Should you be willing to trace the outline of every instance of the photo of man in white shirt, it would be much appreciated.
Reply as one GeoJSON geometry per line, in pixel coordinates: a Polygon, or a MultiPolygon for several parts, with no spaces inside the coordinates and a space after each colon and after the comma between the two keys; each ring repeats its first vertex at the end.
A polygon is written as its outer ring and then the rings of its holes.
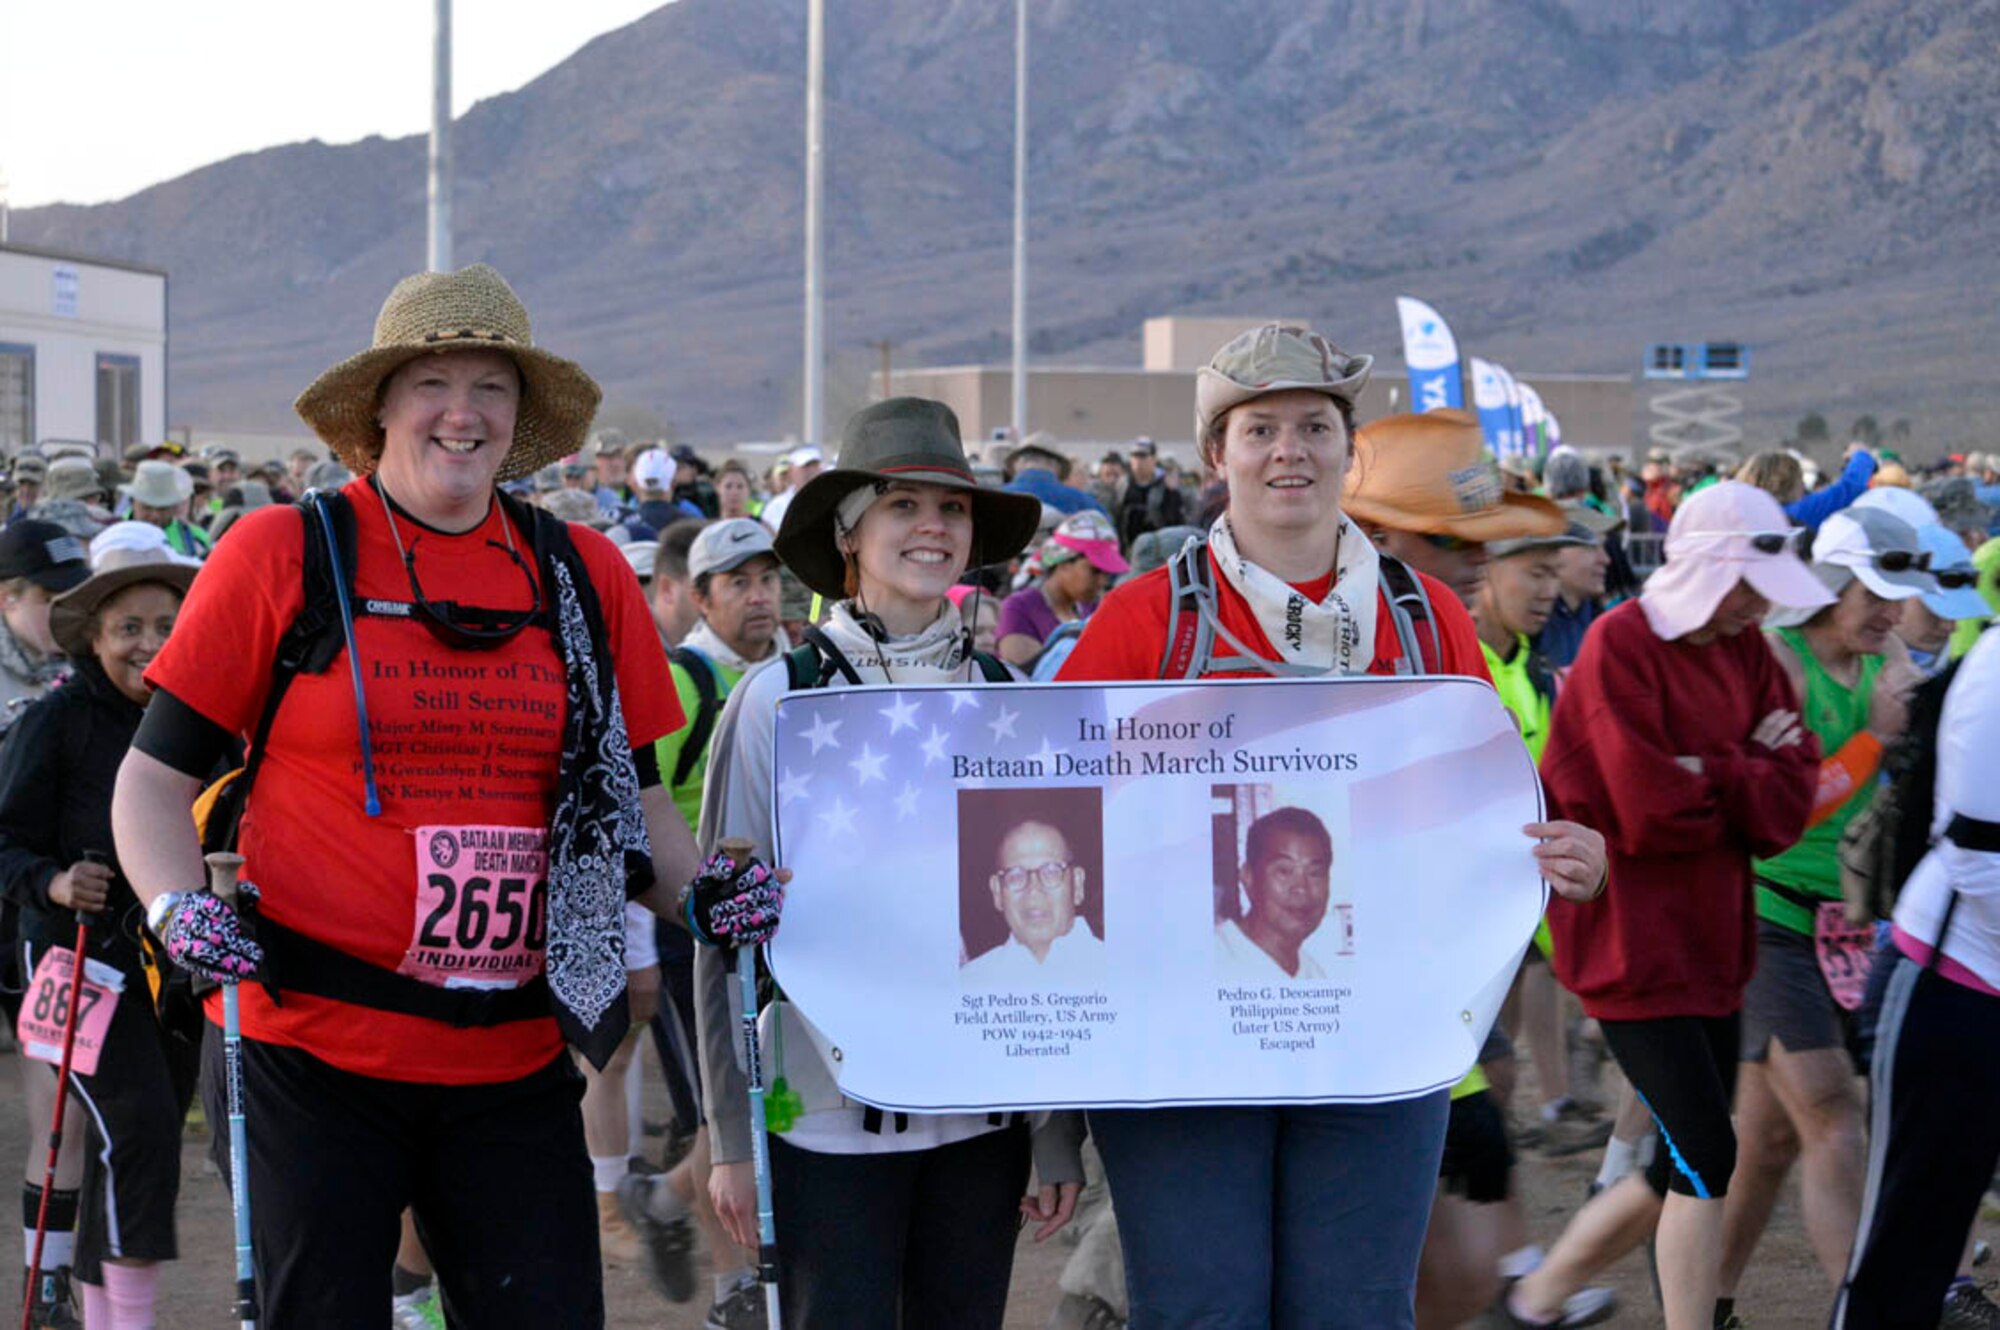
{"type": "Polygon", "coordinates": [[[1030,818],[1017,823],[1001,837],[988,883],[992,908],[1004,918],[1009,935],[1004,942],[966,962],[960,973],[967,989],[1085,986],[1098,982],[1103,944],[1079,914],[1091,885],[1091,872],[1075,858],[1068,837],[1050,821],[1030,818]]]}
{"type": "Polygon", "coordinates": [[[1215,949],[1217,977],[1233,981],[1298,982],[1325,979],[1326,969],[1302,944],[1317,931],[1328,913],[1334,852],[1330,835],[1320,817],[1301,807],[1280,807],[1257,819],[1248,829],[1240,881],[1249,906],[1239,918],[1225,918],[1217,924],[1215,949]]]}

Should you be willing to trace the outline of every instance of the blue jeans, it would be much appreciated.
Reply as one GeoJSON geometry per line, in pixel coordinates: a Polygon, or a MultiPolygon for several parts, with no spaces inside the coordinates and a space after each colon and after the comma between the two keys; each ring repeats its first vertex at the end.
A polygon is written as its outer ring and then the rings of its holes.
{"type": "Polygon", "coordinates": [[[1131,1330],[1407,1330],[1413,1326],[1413,1288],[1437,1180],[1448,1114],[1447,1090],[1420,1098],[1383,1104],[1091,1111],[1090,1126],[1106,1168],[1124,1249],[1131,1330]]]}

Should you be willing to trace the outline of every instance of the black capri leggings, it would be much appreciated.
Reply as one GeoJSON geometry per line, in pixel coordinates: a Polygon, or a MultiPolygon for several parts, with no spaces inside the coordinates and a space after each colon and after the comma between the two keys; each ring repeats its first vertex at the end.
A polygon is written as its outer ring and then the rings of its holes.
{"type": "Polygon", "coordinates": [[[1606,1043],[1656,1122],[1662,1142],[1646,1172],[1647,1182],[1660,1197],[1671,1191],[1701,1199],[1723,1198],[1735,1165],[1736,1141],[1730,1116],[1738,1061],[1740,1013],[1721,1017],[1673,1017],[1627,1021],[1599,1020],[1606,1043]]]}

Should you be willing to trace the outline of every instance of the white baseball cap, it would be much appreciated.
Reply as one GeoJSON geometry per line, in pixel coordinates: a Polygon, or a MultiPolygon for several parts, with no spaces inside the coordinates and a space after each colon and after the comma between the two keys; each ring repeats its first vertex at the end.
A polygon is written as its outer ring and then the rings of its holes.
{"type": "Polygon", "coordinates": [[[1813,544],[1812,555],[1815,565],[1848,571],[1878,596],[1888,600],[1905,600],[1936,591],[1937,583],[1927,570],[1931,558],[1923,549],[1916,526],[1881,508],[1855,506],[1832,515],[1821,526],[1813,544]]]}
{"type": "Polygon", "coordinates": [[[634,483],[641,489],[666,491],[671,489],[677,466],[664,450],[659,448],[650,448],[641,453],[631,464],[630,471],[634,483]]]}

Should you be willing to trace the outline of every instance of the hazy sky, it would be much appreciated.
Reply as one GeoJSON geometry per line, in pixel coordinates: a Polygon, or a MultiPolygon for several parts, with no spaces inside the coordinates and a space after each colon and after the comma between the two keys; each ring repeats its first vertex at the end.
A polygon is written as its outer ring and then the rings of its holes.
{"type": "MultiPolygon", "coordinates": [[[[311,138],[338,142],[427,131],[430,117],[432,0],[41,0],[0,0],[0,170],[12,206],[111,200],[236,153],[311,138]]],[[[454,0],[454,111],[531,81],[592,39],[661,6],[662,0],[454,0]]]]}

